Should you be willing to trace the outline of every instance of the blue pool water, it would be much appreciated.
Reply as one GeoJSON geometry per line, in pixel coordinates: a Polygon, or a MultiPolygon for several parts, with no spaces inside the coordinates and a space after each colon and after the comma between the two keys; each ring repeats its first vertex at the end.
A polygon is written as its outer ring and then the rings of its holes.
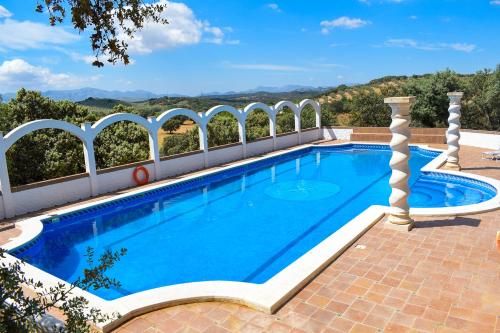
{"type": "MultiPolygon", "coordinates": [[[[86,268],[85,252],[88,247],[94,248],[97,256],[106,249],[117,250],[124,247],[129,251],[109,274],[121,282],[122,288],[92,291],[97,295],[109,300],[152,288],[188,282],[218,280],[263,283],[337,230],[372,204],[388,205],[390,190],[388,182],[390,174],[389,162],[391,154],[387,146],[370,147],[357,145],[341,147],[317,147],[305,149],[160,189],[138,196],[45,221],[43,232],[32,245],[13,254],[50,273],[72,283],[86,268]]],[[[413,148],[410,163],[412,172],[410,206],[415,207],[442,207],[472,204],[491,199],[496,191],[486,184],[462,178],[420,172],[421,168],[435,157],[436,153],[413,148]]]]}

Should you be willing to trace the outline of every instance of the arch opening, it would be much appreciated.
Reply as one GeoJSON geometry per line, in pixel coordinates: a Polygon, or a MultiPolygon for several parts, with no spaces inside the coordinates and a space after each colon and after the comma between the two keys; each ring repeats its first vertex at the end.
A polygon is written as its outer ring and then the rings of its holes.
{"type": "Polygon", "coordinates": [[[177,115],[166,121],[160,128],[158,133],[160,149],[160,156],[162,157],[175,155],[200,150],[199,126],[195,120],[185,115],[177,115]]]}
{"type": "Polygon", "coordinates": [[[301,129],[308,129],[316,127],[316,112],[312,106],[308,104],[302,109],[300,117],[301,117],[301,129]]]}
{"type": "Polygon", "coordinates": [[[240,141],[239,133],[238,122],[237,118],[231,113],[227,111],[222,111],[211,118],[207,125],[208,145],[210,148],[227,144],[236,143],[240,141]]]}
{"type": "Polygon", "coordinates": [[[10,146],[6,153],[7,163],[10,182],[12,187],[20,186],[63,177],[85,173],[85,164],[83,148],[83,143],[77,136],[61,129],[43,128],[31,132],[23,136],[10,146]]]}
{"type": "Polygon", "coordinates": [[[247,116],[245,121],[245,125],[246,133],[245,132],[247,142],[251,142],[261,138],[270,136],[270,118],[267,112],[261,109],[253,109],[247,116]]]}
{"type": "Polygon", "coordinates": [[[113,123],[106,127],[98,133],[94,140],[94,144],[96,164],[98,170],[146,160],[150,159],[149,140],[149,135],[147,130],[143,127],[134,122],[127,120],[121,120],[113,123]]]}
{"type": "Polygon", "coordinates": [[[293,132],[295,131],[295,115],[293,111],[288,106],[284,106],[282,109],[277,112],[276,117],[276,134],[281,134],[293,132]]]}

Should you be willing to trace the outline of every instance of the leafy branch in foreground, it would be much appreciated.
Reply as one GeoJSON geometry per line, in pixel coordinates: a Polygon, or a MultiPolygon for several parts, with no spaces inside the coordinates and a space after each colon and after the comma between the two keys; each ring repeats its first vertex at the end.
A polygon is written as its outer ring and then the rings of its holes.
{"type": "Polygon", "coordinates": [[[90,39],[92,49],[96,58],[92,65],[99,67],[105,66],[98,58],[103,55],[108,57],[107,62],[114,64],[119,61],[127,65],[130,61],[127,51],[128,45],[125,40],[134,38],[134,36],[148,21],[163,24],[168,24],[167,20],[161,17],[161,13],[166,9],[166,1],[153,4],[147,4],[142,0],[101,0],[97,1],[65,0],[39,0],[35,10],[40,13],[48,12],[49,16],[49,21],[52,26],[62,23],[70,10],[73,27],[81,33],[87,30],[91,30],[90,39]]]}
{"type": "MultiPolygon", "coordinates": [[[[116,317],[116,315],[103,314],[99,309],[89,307],[89,303],[84,297],[71,295],[75,288],[86,290],[92,289],[97,290],[101,288],[120,287],[120,283],[116,280],[107,276],[106,272],[114,266],[126,253],[126,249],[113,252],[108,250],[94,263],[94,250],[88,247],[86,256],[89,268],[85,269],[83,276],[69,286],[60,283],[56,286],[46,287],[42,283],[31,278],[27,278],[22,270],[22,262],[7,263],[2,262],[0,266],[0,332],[30,332],[39,330],[39,320],[53,308],[57,308],[61,310],[65,318],[65,327],[56,327],[52,329],[67,332],[91,332],[92,324],[103,323],[116,317]]],[[[0,261],[6,259],[5,250],[0,249],[0,261]]]]}

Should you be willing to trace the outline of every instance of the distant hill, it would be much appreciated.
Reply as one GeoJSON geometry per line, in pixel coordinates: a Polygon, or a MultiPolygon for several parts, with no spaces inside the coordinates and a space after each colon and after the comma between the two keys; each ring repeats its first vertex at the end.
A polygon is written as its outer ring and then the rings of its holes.
{"type": "MultiPolygon", "coordinates": [[[[56,100],[68,100],[76,102],[85,100],[89,98],[108,99],[115,99],[130,102],[141,101],[161,97],[162,95],[143,90],[125,91],[118,91],[116,90],[110,91],[93,88],[80,88],[82,89],[64,90],[51,90],[42,92],[43,96],[56,100]]],[[[15,93],[7,93],[2,95],[5,102],[15,97],[15,93]]]]}
{"type": "Polygon", "coordinates": [[[102,108],[107,109],[111,109],[117,105],[124,105],[128,106],[132,105],[131,103],[124,101],[115,99],[111,99],[107,98],[102,99],[90,97],[82,101],[77,101],[78,104],[90,107],[102,108]]]}
{"type": "Polygon", "coordinates": [[[272,94],[277,93],[307,92],[316,92],[318,93],[327,91],[332,89],[332,87],[315,87],[311,86],[291,85],[285,85],[287,86],[277,87],[261,86],[256,88],[237,92],[235,91],[223,92],[225,93],[217,92],[205,93],[198,97],[212,97],[232,95],[248,95],[258,93],[268,93],[272,94]]]}
{"type": "MultiPolygon", "coordinates": [[[[111,91],[93,88],[80,88],[82,89],[64,90],[51,90],[42,92],[43,96],[56,100],[84,101],[90,98],[101,99],[118,100],[128,102],[137,102],[149,100],[166,96],[171,97],[189,97],[178,93],[158,94],[143,90],[123,91],[113,90],[111,91]]],[[[318,94],[332,89],[332,87],[327,88],[295,85],[288,85],[281,87],[260,87],[244,91],[237,92],[233,91],[227,92],[215,92],[190,97],[211,98],[216,98],[227,97],[232,99],[240,97],[263,96],[279,96],[284,93],[284,96],[304,95],[318,94]]],[[[2,93],[3,100],[8,101],[15,97],[15,93],[2,93]]]]}

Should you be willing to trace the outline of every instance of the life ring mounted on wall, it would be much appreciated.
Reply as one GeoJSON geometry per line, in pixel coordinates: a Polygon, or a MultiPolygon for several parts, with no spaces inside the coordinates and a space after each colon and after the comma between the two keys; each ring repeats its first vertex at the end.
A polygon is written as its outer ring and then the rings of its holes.
{"type": "Polygon", "coordinates": [[[149,181],[149,171],[143,166],[138,166],[134,169],[133,174],[133,179],[137,185],[144,185],[148,183],[149,181]],[[142,174],[142,176],[139,175],[142,174]]]}

